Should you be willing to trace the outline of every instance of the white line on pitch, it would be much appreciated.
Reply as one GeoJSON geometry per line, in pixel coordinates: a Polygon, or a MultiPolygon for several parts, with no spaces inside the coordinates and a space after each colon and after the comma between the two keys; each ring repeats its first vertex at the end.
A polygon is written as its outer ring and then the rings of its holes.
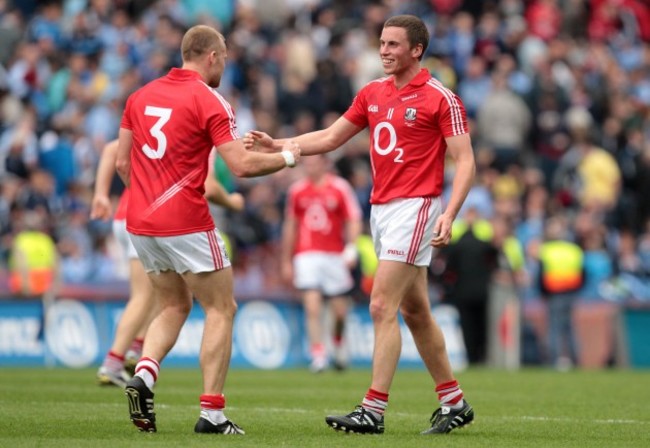
{"type": "MultiPolygon", "coordinates": [[[[485,420],[489,421],[510,420],[529,422],[579,423],[588,423],[614,425],[650,425],[650,420],[616,419],[596,419],[584,418],[580,419],[565,417],[529,416],[490,416],[480,415],[477,419],[477,421],[485,420]]],[[[330,410],[322,411],[299,408],[267,407],[249,407],[229,406],[228,410],[256,412],[265,413],[269,412],[303,414],[324,414],[341,415],[346,414],[350,410],[330,410]]],[[[163,403],[156,403],[156,408],[160,409],[183,408],[198,408],[194,405],[170,405],[163,403]]],[[[390,412],[389,415],[414,418],[423,416],[421,414],[402,412],[390,412]]],[[[103,407],[123,407],[122,403],[97,403],[96,406],[103,407]]]]}

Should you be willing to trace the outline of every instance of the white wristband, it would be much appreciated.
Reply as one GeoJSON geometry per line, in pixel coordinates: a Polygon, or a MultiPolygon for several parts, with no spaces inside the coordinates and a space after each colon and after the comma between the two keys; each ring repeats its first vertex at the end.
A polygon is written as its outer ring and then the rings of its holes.
{"type": "Polygon", "coordinates": [[[281,151],[281,153],[284,158],[286,166],[291,167],[295,167],[296,165],[295,157],[294,157],[293,153],[287,150],[285,150],[281,151]]]}

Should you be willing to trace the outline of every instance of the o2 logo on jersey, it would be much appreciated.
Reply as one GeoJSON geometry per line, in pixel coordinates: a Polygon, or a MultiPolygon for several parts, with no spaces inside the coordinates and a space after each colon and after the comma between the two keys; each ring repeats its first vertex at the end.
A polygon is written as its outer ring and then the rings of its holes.
{"type": "Polygon", "coordinates": [[[396,163],[402,163],[405,161],[402,159],[404,152],[403,148],[397,148],[397,137],[395,129],[391,123],[387,122],[381,122],[375,127],[373,137],[374,149],[380,156],[386,156],[394,152],[397,153],[396,154],[393,160],[396,163]],[[381,147],[380,138],[384,129],[389,135],[388,145],[385,147],[381,147]]]}
{"type": "Polygon", "coordinates": [[[331,223],[328,217],[328,213],[322,203],[316,202],[309,205],[306,210],[304,219],[305,225],[310,231],[315,232],[329,233],[331,227],[331,223]]]}
{"type": "Polygon", "coordinates": [[[162,132],[162,128],[170,119],[172,112],[172,108],[165,108],[150,106],[146,106],[144,114],[147,116],[158,117],[158,119],[154,125],[150,129],[150,134],[156,139],[157,145],[156,149],[151,148],[146,142],[142,147],[144,154],[151,159],[161,159],[165,153],[167,145],[167,138],[164,132],[162,132]]]}

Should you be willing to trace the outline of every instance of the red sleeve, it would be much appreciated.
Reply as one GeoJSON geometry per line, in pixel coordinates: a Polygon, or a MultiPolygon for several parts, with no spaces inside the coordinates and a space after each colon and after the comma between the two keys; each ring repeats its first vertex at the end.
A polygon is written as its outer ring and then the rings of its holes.
{"type": "Polygon", "coordinates": [[[214,146],[218,147],[223,144],[235,140],[239,139],[234,111],[229,103],[216,91],[205,86],[205,92],[201,94],[201,89],[198,90],[197,101],[199,109],[199,118],[202,122],[203,127],[207,130],[214,146]]]}
{"type": "Polygon", "coordinates": [[[344,117],[355,125],[364,128],[368,126],[368,122],[366,102],[366,88],[361,89],[354,99],[348,110],[344,113],[344,117]]]}
{"type": "Polygon", "coordinates": [[[131,108],[132,101],[133,95],[130,95],[127,100],[126,103],[123,113],[121,122],[120,127],[125,129],[132,130],[133,130],[133,128],[130,116],[131,108]]]}

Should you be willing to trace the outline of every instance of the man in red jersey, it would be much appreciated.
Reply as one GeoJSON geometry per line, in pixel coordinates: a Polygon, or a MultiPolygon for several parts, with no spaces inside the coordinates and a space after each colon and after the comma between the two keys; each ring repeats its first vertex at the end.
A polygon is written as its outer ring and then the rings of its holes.
{"type": "Polygon", "coordinates": [[[301,161],[306,176],[292,184],[288,192],[282,240],[283,249],[282,268],[283,276],[302,292],[306,327],[310,345],[311,369],[314,373],[323,372],[330,364],[321,323],[324,297],[328,299],[333,319],[333,355],[335,368],[343,369],[346,364],[343,337],[347,306],[348,294],[354,285],[350,270],[356,260],[356,250],[355,243],[361,231],[361,209],[351,186],[345,179],[330,173],[330,163],[324,155],[317,155],[301,161]]]}
{"type": "MultiPolygon", "coordinates": [[[[97,372],[99,385],[114,385],[124,388],[134,371],[137,362],[141,356],[144,338],[149,323],[157,311],[151,283],[140,261],[126,229],[126,218],[129,194],[129,188],[123,191],[113,216],[110,196],[110,186],[114,175],[118,140],[116,139],[106,144],[103,149],[97,170],[90,218],[107,220],[113,217],[112,228],[115,237],[122,249],[123,257],[129,263],[129,299],[117,325],[112,345],[97,372]]],[[[244,198],[240,193],[228,193],[216,179],[210,163],[205,185],[205,196],[209,201],[235,211],[243,210],[244,198]]]]}
{"type": "Polygon", "coordinates": [[[116,169],[131,191],[127,213],[127,229],[141,261],[150,278],[160,311],[150,324],[144,341],[143,356],[137,364],[135,376],[127,383],[126,392],[132,422],[142,431],[156,432],[152,390],[157,379],[161,362],[174,345],[192,307],[192,296],[196,297],[205,312],[205,324],[200,353],[200,361],[203,377],[203,393],[200,397],[200,417],[194,428],[198,433],[241,434],[245,433],[224,415],[225,401],[223,390],[231,354],[233,321],[237,306],[233,296],[233,275],[223,242],[210,215],[204,192],[210,150],[214,146],[234,174],[240,176],[257,176],[275,172],[287,166],[294,166],[300,155],[300,148],[293,142],[288,142],[278,154],[264,154],[247,151],[238,136],[234,113],[229,104],[214,88],[218,87],[225,66],[226,48],[224,37],[210,26],[197,25],[186,31],[181,44],[183,68],[172,68],[168,74],[147,84],[128,98],[120,127],[116,169]]]}
{"type": "MultiPolygon", "coordinates": [[[[384,412],[388,403],[388,395],[400,355],[401,341],[398,312],[403,316],[425,365],[435,383],[440,406],[432,415],[430,427],[423,434],[446,433],[473,420],[473,409],[465,400],[451,369],[442,332],[432,318],[427,292],[427,270],[434,247],[441,247],[449,243],[452,224],[472,184],[475,172],[475,164],[464,107],[460,99],[419,65],[429,40],[427,27],[417,16],[403,15],[390,18],[385,22],[380,39],[380,56],[387,77],[370,82],[358,94],[347,112],[327,129],[304,134],[292,139],[300,145],[303,156],[333,151],[367,126],[370,131],[370,150],[373,178],[371,229],[379,261],[371,296],[370,310],[375,334],[371,385],[359,406],[347,416],[327,416],[326,423],[335,429],[349,432],[384,433],[384,412]],[[440,199],[446,153],[456,163],[452,194],[444,212],[440,199]]],[[[255,131],[243,138],[248,149],[275,150],[282,148],[283,140],[272,140],[268,135],[255,131]]]]}

